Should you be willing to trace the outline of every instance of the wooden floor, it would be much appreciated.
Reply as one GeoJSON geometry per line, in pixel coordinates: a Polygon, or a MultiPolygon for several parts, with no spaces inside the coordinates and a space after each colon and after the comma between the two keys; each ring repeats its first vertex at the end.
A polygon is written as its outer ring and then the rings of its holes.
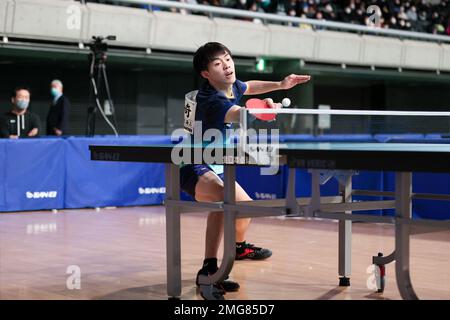
{"type": "MultiPolygon", "coordinates": [[[[0,299],[166,299],[165,256],[165,226],[164,207],[137,207],[128,208],[93,210],[69,210],[56,213],[43,212],[0,214],[0,299]],[[71,289],[66,286],[68,266],[79,266],[81,273],[81,289],[71,289]]],[[[273,249],[273,256],[266,261],[240,261],[235,264],[231,277],[242,285],[239,293],[228,293],[225,299],[401,299],[395,283],[394,264],[388,265],[386,290],[383,295],[377,294],[367,286],[372,255],[380,251],[389,254],[393,248],[393,228],[389,225],[354,223],[351,287],[343,288],[338,287],[337,264],[337,223],[332,221],[271,218],[253,219],[248,235],[250,242],[273,249]]],[[[425,299],[450,299],[450,231],[413,236],[411,243],[412,280],[418,295],[425,299]]],[[[203,258],[205,219],[205,214],[187,214],[182,216],[182,260],[183,284],[182,299],[202,299],[196,292],[194,280],[203,258]]]]}

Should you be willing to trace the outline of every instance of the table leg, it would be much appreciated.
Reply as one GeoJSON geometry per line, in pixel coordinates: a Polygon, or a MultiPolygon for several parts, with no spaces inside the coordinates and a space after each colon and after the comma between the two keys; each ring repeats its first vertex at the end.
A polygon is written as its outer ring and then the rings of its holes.
{"type": "Polygon", "coordinates": [[[288,210],[287,215],[288,216],[298,216],[300,213],[300,208],[297,201],[296,196],[295,188],[296,184],[296,168],[289,168],[288,171],[288,181],[286,197],[286,206],[288,210]]]}
{"type": "MultiPolygon", "coordinates": [[[[181,294],[181,248],[180,215],[180,208],[176,206],[166,204],[166,245],[167,267],[167,292],[169,297],[179,297],[181,294]]],[[[165,169],[166,191],[166,200],[179,200],[180,196],[179,166],[171,164],[166,164],[165,169]]]]}
{"type": "MultiPolygon", "coordinates": [[[[224,267],[224,277],[228,276],[228,275],[232,268],[235,260],[236,250],[236,218],[237,212],[232,210],[228,210],[225,205],[224,216],[224,251],[222,263],[220,268],[224,267]]],[[[236,205],[236,170],[235,166],[225,166],[224,179],[224,204],[236,205]]]]}
{"type": "MultiPolygon", "coordinates": [[[[214,292],[213,288],[210,287],[214,284],[225,279],[231,271],[235,260],[236,248],[235,240],[236,236],[236,228],[235,224],[236,218],[236,211],[227,209],[226,203],[233,205],[236,203],[235,196],[235,189],[236,177],[235,166],[231,165],[225,165],[224,168],[224,249],[222,262],[217,272],[210,276],[199,276],[200,289],[205,293],[214,292]]],[[[205,296],[215,297],[212,294],[205,294],[205,296]]]]}
{"type": "Polygon", "coordinates": [[[396,175],[395,188],[396,213],[395,234],[395,251],[396,269],[397,285],[403,299],[413,300],[417,300],[418,298],[413,288],[410,277],[409,263],[410,253],[410,225],[403,222],[412,218],[412,176],[411,172],[397,172],[396,175]]]}
{"type": "MultiPolygon", "coordinates": [[[[339,268],[338,272],[339,272],[340,279],[339,286],[350,286],[351,264],[352,238],[352,220],[339,220],[339,263],[338,261],[339,268]]],[[[352,202],[352,175],[347,176],[345,181],[345,185],[339,184],[339,191],[342,196],[343,202],[349,203],[352,202]]],[[[345,211],[345,214],[352,214],[352,211],[345,211]]]]}
{"type": "Polygon", "coordinates": [[[312,170],[311,171],[311,195],[310,204],[307,209],[305,213],[305,217],[310,217],[308,218],[314,217],[315,212],[319,210],[320,210],[321,201],[320,186],[320,170],[314,169],[312,170]]]}

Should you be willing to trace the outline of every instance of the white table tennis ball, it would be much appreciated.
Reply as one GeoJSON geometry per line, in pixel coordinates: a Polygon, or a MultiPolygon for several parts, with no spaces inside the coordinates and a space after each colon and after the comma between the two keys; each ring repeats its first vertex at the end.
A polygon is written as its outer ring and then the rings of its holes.
{"type": "Polygon", "coordinates": [[[291,103],[291,100],[288,98],[284,98],[282,101],[282,106],[285,107],[289,107],[291,103]]]}

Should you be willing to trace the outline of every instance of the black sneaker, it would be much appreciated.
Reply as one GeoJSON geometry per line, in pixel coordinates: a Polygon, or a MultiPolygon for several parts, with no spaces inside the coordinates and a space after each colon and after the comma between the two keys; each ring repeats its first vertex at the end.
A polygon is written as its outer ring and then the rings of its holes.
{"type": "Polygon", "coordinates": [[[257,247],[250,243],[246,243],[236,248],[236,260],[242,260],[246,259],[257,260],[263,260],[269,258],[272,254],[272,252],[268,249],[257,247]]]}
{"type": "MultiPolygon", "coordinates": [[[[222,281],[215,284],[214,286],[218,289],[223,291],[223,295],[226,292],[234,292],[239,290],[240,286],[237,282],[229,280],[228,280],[228,276],[226,279],[222,281]]],[[[209,276],[215,273],[216,272],[208,272],[208,270],[204,268],[203,268],[198,271],[198,273],[196,279],[196,284],[198,287],[200,286],[199,281],[199,275],[202,275],[209,276]]]]}

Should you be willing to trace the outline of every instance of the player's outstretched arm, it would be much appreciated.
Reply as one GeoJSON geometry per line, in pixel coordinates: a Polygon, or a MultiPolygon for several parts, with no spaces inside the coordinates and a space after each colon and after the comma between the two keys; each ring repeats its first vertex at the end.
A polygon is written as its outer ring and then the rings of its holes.
{"type": "Polygon", "coordinates": [[[269,81],[251,80],[246,82],[247,86],[247,91],[246,89],[245,95],[254,95],[267,93],[272,91],[281,90],[286,90],[291,88],[295,86],[309,81],[311,76],[305,75],[299,75],[291,74],[286,77],[281,81],[269,81]]]}
{"type": "Polygon", "coordinates": [[[285,89],[283,90],[289,89],[299,84],[305,83],[309,81],[311,77],[308,75],[298,75],[293,74],[286,76],[281,82],[281,89],[285,89]]]}

